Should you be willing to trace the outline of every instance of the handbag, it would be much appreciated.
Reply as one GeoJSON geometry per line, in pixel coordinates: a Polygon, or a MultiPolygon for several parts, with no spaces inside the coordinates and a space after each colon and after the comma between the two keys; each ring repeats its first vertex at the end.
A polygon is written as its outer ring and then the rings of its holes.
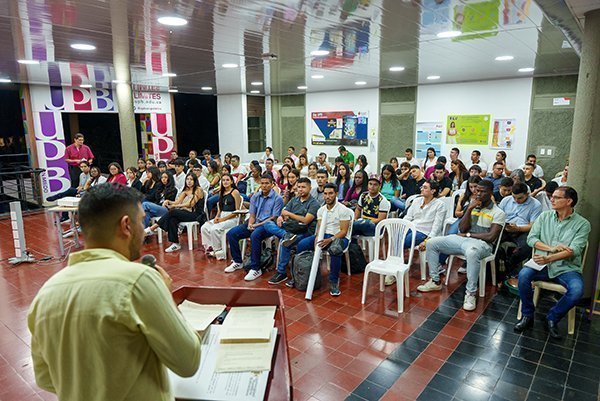
{"type": "Polygon", "coordinates": [[[299,222],[295,220],[289,219],[288,219],[283,222],[282,227],[285,230],[290,233],[295,234],[300,234],[304,233],[308,230],[308,226],[299,222]]]}

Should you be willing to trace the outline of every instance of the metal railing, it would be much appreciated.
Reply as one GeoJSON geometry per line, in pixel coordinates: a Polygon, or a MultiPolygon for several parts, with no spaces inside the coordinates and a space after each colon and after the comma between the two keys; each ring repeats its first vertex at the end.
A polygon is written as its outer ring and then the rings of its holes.
{"type": "Polygon", "coordinates": [[[0,214],[9,212],[9,203],[15,201],[21,201],[22,210],[29,210],[41,208],[43,201],[39,176],[46,170],[30,167],[28,154],[13,154],[11,155],[0,155],[0,214]]]}

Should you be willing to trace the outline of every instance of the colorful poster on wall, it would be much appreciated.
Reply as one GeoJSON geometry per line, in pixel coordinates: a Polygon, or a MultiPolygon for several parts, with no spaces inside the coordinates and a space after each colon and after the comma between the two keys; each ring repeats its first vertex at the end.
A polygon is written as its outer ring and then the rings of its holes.
{"type": "Polygon", "coordinates": [[[427,154],[427,148],[433,147],[438,155],[441,154],[443,131],[443,122],[417,122],[416,127],[416,150],[415,157],[420,160],[424,160],[427,154]]]}
{"type": "Polygon", "coordinates": [[[493,0],[480,2],[456,5],[454,8],[454,17],[455,25],[454,29],[462,32],[463,34],[453,39],[453,41],[459,41],[496,36],[498,32],[500,0],[493,0]]]}
{"type": "Polygon", "coordinates": [[[447,121],[446,142],[448,144],[488,145],[488,142],[491,116],[489,114],[485,115],[448,115],[447,121]]]}
{"type": "Polygon", "coordinates": [[[335,145],[364,146],[368,146],[368,112],[334,111],[332,112],[315,112],[311,113],[311,141],[312,145],[335,145]]]}
{"type": "Polygon", "coordinates": [[[514,143],[514,139],[516,127],[516,119],[494,119],[493,123],[492,134],[492,139],[490,147],[494,149],[512,149],[514,143]]]}

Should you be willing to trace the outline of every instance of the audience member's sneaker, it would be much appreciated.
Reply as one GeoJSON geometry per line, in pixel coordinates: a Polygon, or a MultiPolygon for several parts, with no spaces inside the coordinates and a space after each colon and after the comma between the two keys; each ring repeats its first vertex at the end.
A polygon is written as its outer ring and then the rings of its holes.
{"type": "Polygon", "coordinates": [[[286,247],[290,247],[291,246],[297,241],[299,235],[293,234],[288,237],[286,233],[286,237],[282,242],[282,246],[286,247]]]}
{"type": "Polygon", "coordinates": [[[205,248],[204,253],[205,251],[205,254],[209,255],[212,251],[213,253],[213,248],[209,246],[210,247],[205,248]]]}
{"type": "Polygon", "coordinates": [[[243,268],[243,265],[234,261],[232,261],[232,263],[224,269],[225,274],[226,273],[230,273],[234,272],[243,268]]]}
{"type": "Polygon", "coordinates": [[[293,278],[289,280],[285,283],[285,285],[286,287],[291,288],[295,288],[295,282],[293,278]]]}
{"type": "Polygon", "coordinates": [[[226,252],[223,250],[216,250],[218,251],[213,251],[213,253],[214,257],[218,260],[225,260],[226,258],[226,252]]]}
{"type": "Polygon", "coordinates": [[[252,281],[258,278],[262,275],[262,271],[260,270],[255,270],[251,269],[244,278],[245,281],[252,281]]]}
{"type": "Polygon", "coordinates": [[[177,243],[173,243],[167,248],[165,250],[166,253],[171,253],[177,251],[181,249],[181,245],[177,243]]]}
{"type": "Polygon", "coordinates": [[[271,284],[276,285],[274,284],[279,284],[287,280],[287,276],[288,275],[277,272],[268,280],[268,283],[271,284]]]}
{"type": "Polygon", "coordinates": [[[458,268],[457,273],[462,274],[466,274],[467,272],[467,271],[466,267],[462,266],[458,268]]]}
{"type": "Polygon", "coordinates": [[[144,234],[145,236],[149,236],[154,234],[154,230],[153,232],[150,227],[146,227],[144,230],[144,234]]]}
{"type": "Polygon", "coordinates": [[[341,292],[339,288],[339,283],[337,282],[330,282],[330,295],[333,296],[340,296],[341,294],[341,292]]]}
{"type": "Polygon", "coordinates": [[[69,223],[71,222],[70,218],[67,216],[61,216],[60,221],[60,222],[64,224],[69,223]]]}
{"type": "Polygon", "coordinates": [[[386,286],[388,286],[393,285],[396,281],[396,277],[392,275],[386,275],[384,282],[386,286]]]}
{"type": "Polygon", "coordinates": [[[438,273],[440,275],[445,275],[446,273],[446,269],[444,268],[439,268],[438,273]]]}
{"type": "Polygon", "coordinates": [[[506,281],[508,286],[509,286],[515,289],[518,288],[518,278],[516,277],[511,277],[506,281]]]}
{"type": "Polygon", "coordinates": [[[465,296],[463,305],[463,309],[467,311],[471,311],[475,310],[476,306],[476,296],[473,294],[466,293],[465,296]]]}
{"type": "Polygon", "coordinates": [[[417,290],[421,292],[425,292],[440,291],[442,288],[441,280],[439,283],[436,283],[431,279],[424,284],[423,284],[417,287],[417,290]]]}

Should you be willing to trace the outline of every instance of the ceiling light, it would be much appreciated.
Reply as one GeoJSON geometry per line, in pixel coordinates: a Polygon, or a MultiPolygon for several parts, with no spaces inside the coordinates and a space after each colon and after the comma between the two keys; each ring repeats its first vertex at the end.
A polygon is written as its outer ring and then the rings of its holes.
{"type": "Polygon", "coordinates": [[[168,73],[163,73],[163,75],[161,76],[166,77],[175,77],[178,75],[175,73],[170,73],[166,72],[168,73]]]}
{"type": "Polygon", "coordinates": [[[177,93],[178,91],[178,89],[168,89],[168,92],[173,93],[177,93]]]}
{"type": "Polygon", "coordinates": [[[258,90],[253,90],[251,91],[250,92],[250,93],[254,94],[258,94],[261,92],[258,90]]]}
{"type": "Polygon", "coordinates": [[[494,59],[497,61],[509,61],[514,59],[514,57],[509,55],[504,55],[506,56],[499,56],[494,59]]]}
{"type": "Polygon", "coordinates": [[[367,82],[363,81],[357,81],[356,80],[355,85],[359,86],[363,86],[367,84],[367,82]]]}
{"type": "Polygon", "coordinates": [[[187,25],[188,21],[180,17],[174,16],[164,16],[157,19],[157,21],[161,24],[171,26],[182,26],[187,25]]]}
{"type": "Polygon", "coordinates": [[[302,90],[306,90],[307,88],[307,86],[301,85],[303,86],[298,86],[297,89],[302,90]]]}
{"type": "Polygon", "coordinates": [[[118,84],[125,83],[125,81],[123,80],[115,80],[117,79],[113,80],[112,81],[113,84],[118,84]]]}
{"type": "Polygon", "coordinates": [[[323,75],[317,74],[316,75],[312,75],[311,78],[314,79],[323,79],[324,77],[323,75]]]}
{"type": "Polygon", "coordinates": [[[0,78],[0,83],[10,83],[12,82],[11,79],[5,78],[0,78]]]}
{"type": "Polygon", "coordinates": [[[226,63],[221,65],[223,66],[221,67],[226,68],[237,68],[238,66],[238,64],[232,63],[226,63]]]}
{"type": "Polygon", "coordinates": [[[204,86],[200,88],[202,89],[200,90],[209,91],[213,89],[213,88],[209,86],[204,86]]]}
{"type": "Polygon", "coordinates": [[[96,46],[90,44],[80,43],[74,43],[69,46],[75,50],[88,51],[96,50],[96,46]]]}
{"type": "Polygon", "coordinates": [[[81,84],[80,87],[83,88],[92,88],[92,85],[90,84],[81,84]]]}
{"type": "Polygon", "coordinates": [[[452,38],[460,36],[463,33],[460,31],[442,31],[444,32],[440,32],[435,35],[439,38],[452,38]]]}
{"type": "Polygon", "coordinates": [[[437,80],[441,78],[440,76],[436,75],[430,75],[432,76],[427,76],[427,79],[430,80],[437,80]]]}
{"type": "Polygon", "coordinates": [[[405,67],[401,66],[393,66],[389,68],[389,71],[393,72],[397,72],[404,71],[405,69],[405,67]]]}
{"type": "Polygon", "coordinates": [[[327,50],[315,50],[310,52],[310,54],[313,56],[325,56],[329,54],[329,51],[327,50]]]}
{"type": "Polygon", "coordinates": [[[23,59],[17,60],[18,63],[22,64],[31,65],[37,64],[41,63],[37,60],[23,59]]]}
{"type": "Polygon", "coordinates": [[[251,85],[254,86],[262,86],[263,84],[263,82],[257,81],[253,82],[251,82],[251,85]]]}
{"type": "Polygon", "coordinates": [[[533,72],[534,70],[534,68],[532,67],[526,67],[522,68],[520,68],[519,67],[518,72],[533,72]]]}

